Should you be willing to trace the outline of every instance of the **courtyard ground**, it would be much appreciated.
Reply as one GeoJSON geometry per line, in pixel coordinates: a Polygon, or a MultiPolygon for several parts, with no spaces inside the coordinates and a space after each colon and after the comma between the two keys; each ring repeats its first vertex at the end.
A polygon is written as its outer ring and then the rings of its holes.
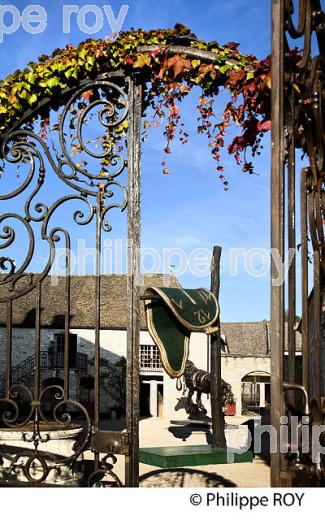
{"type": "MultiPolygon", "coordinates": [[[[270,468],[267,462],[259,457],[255,457],[252,463],[244,463],[211,465],[169,469],[164,469],[140,463],[140,487],[270,487],[270,468]]],[[[202,428],[173,424],[170,420],[158,418],[148,418],[140,420],[140,447],[147,447],[191,445],[206,445],[208,432],[202,428]]],[[[227,417],[227,425],[242,425],[253,418],[245,416],[241,417],[227,417]]],[[[124,468],[123,459],[119,457],[116,469],[119,476],[123,478],[124,468]]]]}

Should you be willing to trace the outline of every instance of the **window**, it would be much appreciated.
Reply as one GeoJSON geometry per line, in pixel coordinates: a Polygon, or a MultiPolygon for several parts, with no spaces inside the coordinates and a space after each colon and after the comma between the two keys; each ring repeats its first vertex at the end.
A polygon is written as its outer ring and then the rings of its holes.
{"type": "Polygon", "coordinates": [[[64,337],[65,337],[63,333],[59,333],[61,334],[56,334],[54,335],[56,350],[57,353],[63,353],[64,351],[64,337]]]}
{"type": "MultiPolygon", "coordinates": [[[[58,367],[64,367],[64,351],[65,337],[64,333],[59,333],[54,335],[54,350],[53,354],[55,362],[58,367]]],[[[77,335],[70,333],[69,336],[69,368],[76,368],[77,358],[77,335]]]]}
{"type": "Polygon", "coordinates": [[[140,345],[140,365],[141,371],[146,372],[161,372],[162,368],[159,351],[157,345],[140,345]]]}

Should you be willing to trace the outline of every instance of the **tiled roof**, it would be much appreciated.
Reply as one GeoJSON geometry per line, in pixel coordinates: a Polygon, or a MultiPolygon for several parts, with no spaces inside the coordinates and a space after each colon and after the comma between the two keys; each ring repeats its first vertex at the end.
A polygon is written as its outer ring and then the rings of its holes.
{"type": "MultiPolygon", "coordinates": [[[[269,339],[269,324],[267,320],[255,322],[223,322],[221,329],[222,334],[226,341],[226,347],[228,355],[243,356],[269,356],[270,352],[269,339]]],[[[101,275],[101,329],[126,329],[127,323],[127,275],[101,275]]],[[[82,328],[93,329],[95,322],[95,276],[91,275],[84,276],[71,276],[71,291],[70,328],[82,328]]],[[[53,285],[52,277],[46,277],[42,284],[41,323],[43,327],[59,329],[64,328],[64,319],[65,305],[64,301],[65,287],[65,277],[57,277],[57,285],[53,285]]],[[[13,302],[13,326],[20,327],[35,328],[36,291],[35,289],[13,302]]],[[[180,286],[175,276],[171,275],[154,274],[145,276],[140,292],[149,285],[163,286],[167,283],[171,288],[180,286]]],[[[0,325],[4,326],[6,322],[6,304],[0,304],[0,325]]],[[[146,324],[143,301],[141,304],[141,329],[146,330],[146,324]]],[[[297,351],[301,350],[301,336],[298,332],[296,336],[297,351]]]]}
{"type": "MultiPolygon", "coordinates": [[[[255,322],[226,322],[222,323],[221,330],[223,336],[226,342],[226,348],[228,355],[245,356],[270,356],[270,340],[269,335],[270,323],[266,320],[255,322]]],[[[301,335],[297,330],[296,335],[296,351],[301,351],[301,335]]],[[[287,351],[287,325],[285,322],[285,351],[287,351]]]]}
{"type": "MultiPolygon", "coordinates": [[[[101,275],[101,302],[100,309],[102,329],[125,329],[127,322],[127,275],[101,275]]],[[[70,328],[94,328],[95,318],[95,276],[91,275],[87,276],[71,276],[71,293],[70,328]]],[[[64,300],[65,290],[65,277],[57,277],[57,285],[53,285],[52,277],[46,277],[42,283],[41,318],[42,326],[60,329],[64,326],[64,319],[65,305],[64,300]]],[[[35,321],[36,297],[36,289],[13,301],[13,325],[20,327],[34,327],[35,321]]],[[[166,280],[170,287],[179,287],[177,279],[172,275],[153,274],[145,277],[140,292],[150,285],[164,286],[166,280]]],[[[0,307],[0,324],[4,325],[6,321],[6,305],[2,303],[0,307]]],[[[146,329],[143,301],[141,302],[141,328],[146,329]]]]}

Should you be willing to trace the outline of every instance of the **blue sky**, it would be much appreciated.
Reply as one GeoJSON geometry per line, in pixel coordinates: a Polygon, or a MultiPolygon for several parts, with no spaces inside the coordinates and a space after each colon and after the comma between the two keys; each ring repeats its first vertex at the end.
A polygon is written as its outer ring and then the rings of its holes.
{"type": "MultiPolygon", "coordinates": [[[[153,129],[143,147],[142,170],[143,177],[142,214],[142,226],[143,246],[157,249],[182,247],[188,255],[194,248],[207,248],[211,250],[214,243],[223,246],[221,293],[222,320],[230,321],[261,320],[269,317],[269,276],[256,277],[248,276],[240,260],[237,276],[230,276],[230,248],[269,248],[269,223],[270,145],[268,136],[264,141],[264,151],[255,161],[255,169],[258,175],[250,176],[243,174],[233,159],[224,154],[225,175],[230,183],[230,190],[225,193],[215,171],[215,165],[209,155],[206,140],[194,132],[196,98],[192,95],[180,108],[191,137],[188,145],[184,146],[175,143],[168,165],[173,174],[165,176],[161,173],[162,145],[161,129],[153,129]]],[[[241,51],[264,57],[270,52],[271,0],[233,0],[229,2],[217,0],[201,3],[187,0],[125,1],[129,8],[122,30],[140,27],[147,29],[173,26],[178,22],[188,25],[198,37],[223,43],[234,41],[240,42],[241,51]]],[[[76,20],[72,21],[71,34],[62,34],[62,6],[69,1],[36,2],[46,8],[48,15],[48,26],[42,35],[31,35],[21,29],[12,35],[4,37],[4,42],[0,44],[1,66],[1,78],[16,69],[24,67],[28,61],[36,60],[38,56],[70,43],[76,44],[88,37],[78,29],[76,20]]],[[[188,272],[180,278],[183,287],[209,286],[209,277],[197,277],[188,272]]],[[[81,6],[94,3],[98,6],[110,3],[116,16],[122,3],[114,1],[80,1],[70,2],[81,6]]],[[[107,23],[102,30],[92,37],[103,38],[111,33],[107,23]]],[[[10,1],[22,11],[30,3],[25,1],[10,1]]],[[[120,225],[116,225],[112,238],[123,237],[120,225]]]]}

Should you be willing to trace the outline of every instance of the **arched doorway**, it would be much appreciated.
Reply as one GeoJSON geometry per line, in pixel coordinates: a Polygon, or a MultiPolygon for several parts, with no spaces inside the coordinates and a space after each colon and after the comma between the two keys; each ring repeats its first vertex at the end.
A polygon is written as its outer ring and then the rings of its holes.
{"type": "Polygon", "coordinates": [[[270,373],[263,371],[254,371],[243,377],[241,381],[241,389],[243,413],[251,412],[260,413],[263,409],[271,407],[270,406],[271,378],[270,373]]]}

